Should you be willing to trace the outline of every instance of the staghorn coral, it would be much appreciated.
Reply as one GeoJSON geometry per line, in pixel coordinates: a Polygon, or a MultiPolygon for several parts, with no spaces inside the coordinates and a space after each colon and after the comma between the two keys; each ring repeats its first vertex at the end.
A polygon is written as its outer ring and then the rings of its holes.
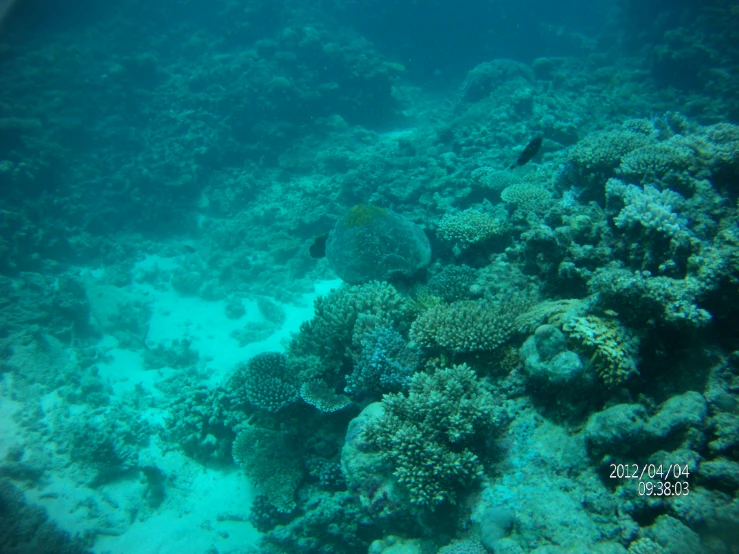
{"type": "Polygon", "coordinates": [[[438,225],[437,234],[442,240],[456,245],[463,250],[479,244],[485,243],[491,239],[501,235],[505,230],[505,223],[489,214],[487,214],[473,209],[469,209],[455,214],[446,214],[438,225]]]}
{"type": "Polygon", "coordinates": [[[323,381],[315,379],[306,382],[301,385],[300,392],[301,398],[307,403],[326,413],[334,412],[342,409],[351,404],[351,400],[346,396],[337,393],[323,381]]]}
{"type": "Polygon", "coordinates": [[[240,401],[271,412],[275,412],[296,401],[298,397],[297,376],[291,372],[285,354],[273,352],[265,352],[256,355],[244,364],[240,364],[228,383],[228,387],[236,397],[240,401]]]}
{"type": "Polygon", "coordinates": [[[421,314],[412,325],[410,333],[411,338],[424,348],[448,350],[455,354],[471,352],[493,351],[508,340],[517,329],[515,322],[517,316],[526,310],[529,300],[525,295],[513,295],[499,301],[481,300],[455,302],[451,304],[443,304],[428,310],[421,314]]]}
{"type": "Polygon", "coordinates": [[[632,228],[638,224],[648,232],[657,232],[670,237],[682,230],[687,230],[687,220],[672,210],[684,206],[685,200],[681,195],[671,190],[667,189],[661,191],[654,186],[648,185],[641,187],[633,185],[627,185],[618,179],[610,178],[606,184],[606,197],[609,204],[623,202],[623,207],[614,219],[616,226],[620,228],[632,228]]]}
{"type": "Polygon", "coordinates": [[[499,425],[499,417],[491,394],[485,390],[473,371],[467,365],[458,365],[451,368],[437,370],[432,374],[416,373],[411,380],[408,394],[388,394],[382,400],[383,415],[368,423],[364,431],[368,443],[381,454],[382,458],[393,470],[398,483],[408,490],[412,504],[432,509],[444,502],[456,503],[461,490],[469,487],[483,474],[483,466],[479,457],[484,451],[484,437],[499,425]]]}
{"type": "Polygon", "coordinates": [[[362,349],[360,356],[354,367],[352,374],[346,377],[346,392],[357,394],[379,395],[385,392],[396,392],[406,387],[411,377],[418,367],[420,362],[420,355],[416,348],[407,344],[403,337],[391,328],[379,327],[364,335],[361,341],[362,349]]]}
{"type": "Polygon", "coordinates": [[[592,352],[591,360],[604,383],[609,386],[619,385],[638,372],[635,358],[638,353],[639,339],[633,331],[617,322],[601,318],[597,316],[588,315],[583,317],[574,317],[564,322],[563,329],[572,339],[576,339],[584,347],[592,352]]]}
{"type": "Polygon", "coordinates": [[[256,484],[261,494],[279,511],[285,513],[291,512],[296,506],[295,493],[303,477],[302,467],[292,445],[288,441],[284,433],[253,425],[245,424],[239,431],[233,444],[233,459],[243,469],[246,476],[256,484]]]}

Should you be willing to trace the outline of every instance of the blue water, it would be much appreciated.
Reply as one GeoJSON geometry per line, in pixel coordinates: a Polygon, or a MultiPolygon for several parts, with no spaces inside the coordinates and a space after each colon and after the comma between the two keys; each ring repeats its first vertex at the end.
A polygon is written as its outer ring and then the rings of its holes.
{"type": "Polygon", "coordinates": [[[736,324],[739,302],[739,7],[729,1],[355,0],[0,0],[0,553],[520,554],[731,554],[739,552],[739,336],[736,324]]]}

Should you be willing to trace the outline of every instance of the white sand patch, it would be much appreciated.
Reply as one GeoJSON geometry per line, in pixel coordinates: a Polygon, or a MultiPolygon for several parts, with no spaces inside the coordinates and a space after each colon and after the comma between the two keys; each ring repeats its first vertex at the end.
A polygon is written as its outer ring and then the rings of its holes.
{"type": "MultiPolygon", "coordinates": [[[[67,463],[65,458],[56,458],[39,485],[26,491],[27,501],[43,506],[58,526],[73,534],[95,532],[97,537],[93,550],[100,554],[180,554],[235,551],[257,544],[259,533],[246,521],[254,495],[252,486],[236,467],[220,468],[209,467],[188,458],[176,448],[165,452],[167,446],[154,434],[149,447],[139,453],[139,467],[156,467],[164,477],[165,495],[161,503],[151,504],[151,490],[145,473],[137,468],[111,482],[92,488],[87,484],[95,474],[91,469],[67,463]]],[[[260,352],[284,350],[285,341],[312,317],[314,299],[341,285],[339,280],[317,282],[313,293],[304,295],[299,305],[287,305],[272,299],[285,313],[284,325],[266,339],[240,347],[232,332],[243,328],[247,322],[264,320],[255,300],[244,300],[246,314],[237,320],[227,318],[225,301],[207,301],[197,297],[182,297],[164,282],[138,283],[121,289],[104,283],[104,270],[80,270],[89,294],[93,295],[96,312],[92,316],[104,332],[116,332],[118,306],[144,301],[153,310],[145,342],[154,349],[159,343],[168,348],[174,340],[187,339],[199,356],[199,369],[209,376],[209,385],[221,384],[239,363],[260,352]]],[[[132,394],[139,387],[161,399],[165,394],[154,387],[157,382],[182,369],[170,368],[147,370],[144,361],[145,350],[143,338],[128,349],[121,346],[116,338],[107,334],[98,344],[101,359],[97,365],[100,377],[113,389],[112,401],[132,394]]],[[[11,400],[12,375],[5,375],[0,381],[0,458],[24,440],[23,430],[13,422],[13,413],[23,406],[11,400]]],[[[165,401],[140,412],[149,422],[161,424],[167,414],[165,401]]],[[[140,267],[167,270],[176,267],[176,259],[149,257],[140,263],[140,267]]],[[[58,412],[64,401],[55,391],[39,399],[46,413],[58,412]]],[[[69,406],[69,416],[74,418],[78,410],[87,410],[87,405],[69,406]]],[[[50,453],[51,445],[40,447],[50,453]]]]}
{"type": "Polygon", "coordinates": [[[96,542],[95,552],[114,554],[130,554],[203,553],[215,547],[218,551],[241,548],[256,544],[260,534],[245,520],[248,516],[254,493],[246,478],[237,470],[221,470],[207,469],[177,453],[170,453],[162,461],[162,469],[166,474],[175,476],[173,485],[167,488],[171,497],[166,500],[162,507],[143,521],[137,520],[120,536],[101,535],[96,542]]]}

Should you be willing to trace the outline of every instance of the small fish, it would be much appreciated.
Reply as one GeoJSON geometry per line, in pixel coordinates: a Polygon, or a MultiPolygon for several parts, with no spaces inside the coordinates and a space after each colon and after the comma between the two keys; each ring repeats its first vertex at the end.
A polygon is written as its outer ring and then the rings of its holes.
{"type": "Polygon", "coordinates": [[[536,136],[531,140],[520,155],[516,162],[509,167],[509,169],[513,169],[517,167],[525,165],[527,163],[537,154],[541,147],[543,139],[544,138],[540,136],[536,136]]]}
{"type": "Polygon", "coordinates": [[[313,258],[322,258],[326,256],[326,243],[329,233],[325,234],[315,238],[313,244],[309,247],[310,256],[313,258]]]}
{"type": "Polygon", "coordinates": [[[191,253],[195,253],[196,251],[196,249],[192,246],[188,244],[182,244],[182,247],[186,252],[191,253]]]}

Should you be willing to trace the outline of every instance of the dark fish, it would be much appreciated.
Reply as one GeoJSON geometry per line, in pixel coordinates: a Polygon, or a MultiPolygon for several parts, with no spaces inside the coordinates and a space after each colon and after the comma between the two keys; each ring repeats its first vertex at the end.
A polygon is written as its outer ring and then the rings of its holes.
{"type": "Polygon", "coordinates": [[[520,155],[516,162],[509,167],[509,169],[513,169],[516,167],[522,166],[529,162],[533,157],[537,154],[541,147],[543,139],[541,136],[537,136],[531,140],[520,155]]]}
{"type": "Polygon", "coordinates": [[[315,238],[313,244],[309,247],[310,256],[313,258],[322,258],[326,256],[326,243],[329,233],[325,234],[315,238]]]}
{"type": "Polygon", "coordinates": [[[192,246],[188,244],[182,244],[183,249],[189,253],[195,253],[196,251],[196,249],[192,246]]]}

